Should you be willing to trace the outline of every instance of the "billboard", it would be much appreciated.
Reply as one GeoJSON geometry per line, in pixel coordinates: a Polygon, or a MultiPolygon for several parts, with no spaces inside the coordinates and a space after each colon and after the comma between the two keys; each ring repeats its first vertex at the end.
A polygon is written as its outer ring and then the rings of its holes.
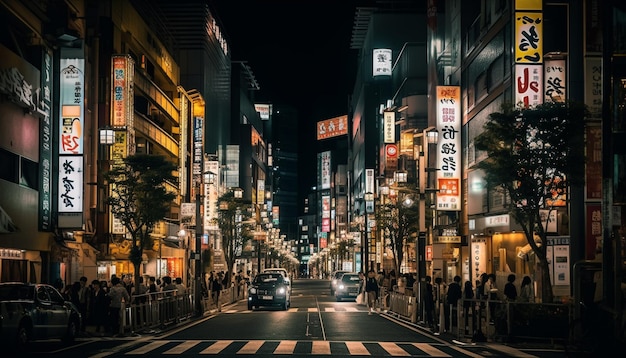
{"type": "Polygon", "coordinates": [[[112,60],[111,113],[111,124],[115,127],[123,127],[125,126],[132,127],[133,101],[132,91],[134,71],[134,64],[132,58],[128,55],[113,55],[112,60]]]}
{"type": "Polygon", "coordinates": [[[320,189],[330,189],[331,181],[331,151],[326,151],[324,152],[318,153],[318,187],[320,189]]]}
{"type": "Polygon", "coordinates": [[[461,125],[462,117],[460,103],[460,86],[437,86],[437,108],[436,112],[437,122],[437,129],[439,133],[437,147],[437,186],[438,192],[436,209],[446,211],[461,211],[461,205],[461,125]]]}
{"type": "Polygon", "coordinates": [[[321,140],[339,136],[343,135],[347,135],[348,131],[348,122],[347,115],[344,115],[317,122],[317,140],[321,140]]]}
{"type": "Polygon", "coordinates": [[[373,49],[373,76],[391,76],[392,72],[392,49],[373,49]]]}

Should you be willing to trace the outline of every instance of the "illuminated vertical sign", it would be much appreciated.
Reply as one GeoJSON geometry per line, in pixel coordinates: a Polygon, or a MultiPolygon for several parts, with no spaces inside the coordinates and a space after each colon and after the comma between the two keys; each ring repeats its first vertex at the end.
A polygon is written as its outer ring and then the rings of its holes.
{"type": "Polygon", "coordinates": [[[438,188],[436,209],[447,211],[461,211],[461,189],[460,185],[461,179],[461,124],[462,118],[460,104],[460,86],[437,86],[437,111],[436,109],[438,135],[437,152],[436,156],[437,160],[437,190],[438,188]]]}
{"type": "Polygon", "coordinates": [[[65,218],[69,218],[68,221],[59,219],[59,227],[74,227],[82,224],[82,214],[77,217],[62,215],[68,213],[83,213],[83,158],[84,126],[84,58],[82,51],[74,49],[62,49],[61,54],[59,72],[59,124],[58,171],[58,213],[65,218]]]}
{"type": "Polygon", "coordinates": [[[482,273],[489,272],[487,268],[487,251],[486,238],[484,237],[472,238],[470,251],[471,273],[471,281],[474,282],[477,280],[479,280],[482,273]]]}
{"type": "Polygon", "coordinates": [[[59,155],[83,155],[84,126],[84,59],[80,58],[62,58],[60,61],[59,91],[60,89],[59,100],[60,117],[59,136],[59,155]]]}
{"type": "Polygon", "coordinates": [[[217,188],[219,188],[219,161],[207,160],[204,165],[205,169],[211,177],[212,181],[205,182],[205,203],[204,208],[205,212],[204,219],[204,226],[205,232],[211,230],[218,230],[219,228],[217,224],[218,214],[218,192],[217,188]]]}
{"type": "Polygon", "coordinates": [[[40,116],[40,134],[39,139],[40,143],[39,156],[39,174],[40,178],[39,185],[39,231],[49,231],[52,229],[51,224],[52,194],[51,196],[52,184],[52,154],[53,132],[51,118],[52,69],[52,57],[49,50],[43,51],[41,75],[39,96],[38,107],[37,111],[40,116]]]}
{"type": "Polygon", "coordinates": [[[318,153],[318,185],[320,189],[330,189],[331,183],[331,151],[326,151],[324,152],[318,153]]]}
{"type": "MultiPolygon", "coordinates": [[[[111,146],[110,151],[110,161],[112,169],[122,168],[124,164],[123,159],[128,156],[128,139],[127,132],[123,130],[115,130],[114,142],[111,146]]],[[[120,220],[116,218],[110,210],[109,211],[110,233],[115,234],[125,234],[126,230],[120,220]]],[[[109,195],[112,196],[116,195],[113,189],[114,189],[115,183],[110,183],[109,195]]]]}
{"type": "Polygon", "coordinates": [[[515,76],[514,83],[516,103],[524,107],[529,107],[534,106],[543,102],[543,69],[542,65],[543,61],[543,23],[542,2],[538,0],[517,0],[515,3],[515,14],[514,18],[515,24],[515,76]]]}
{"type": "Polygon", "coordinates": [[[331,230],[331,199],[329,195],[324,195],[326,196],[322,196],[322,223],[321,227],[322,227],[321,231],[324,232],[330,232],[331,230]]]}
{"type": "Polygon", "coordinates": [[[561,103],[565,102],[566,98],[566,63],[564,59],[546,59],[544,66],[544,77],[545,81],[544,88],[544,101],[560,102],[561,103]]]}
{"type": "Polygon", "coordinates": [[[262,204],[264,203],[265,195],[265,180],[263,179],[259,179],[257,180],[256,199],[256,204],[262,204]]]}
{"type": "Polygon", "coordinates": [[[384,143],[396,143],[395,136],[396,138],[395,131],[395,118],[396,112],[392,111],[385,111],[383,114],[383,131],[384,131],[383,135],[384,143]]]}
{"type": "Polygon", "coordinates": [[[192,171],[195,184],[196,183],[200,183],[202,180],[202,163],[204,159],[203,156],[203,118],[199,117],[194,117],[193,134],[193,154],[192,171]]]}
{"type": "Polygon", "coordinates": [[[58,208],[59,213],[83,213],[83,157],[79,155],[68,156],[59,156],[58,196],[59,197],[58,208]]]}
{"type": "Polygon", "coordinates": [[[366,169],[365,172],[366,177],[365,178],[365,192],[368,193],[373,193],[375,192],[375,188],[374,186],[375,182],[374,173],[374,169],[366,169]]]}
{"type": "Polygon", "coordinates": [[[373,76],[391,76],[392,72],[392,49],[373,49],[373,76]]]}
{"type": "Polygon", "coordinates": [[[111,92],[111,124],[116,127],[132,126],[133,105],[132,88],[134,69],[133,60],[127,55],[114,55],[112,58],[112,72],[111,76],[112,80],[111,92]]]}

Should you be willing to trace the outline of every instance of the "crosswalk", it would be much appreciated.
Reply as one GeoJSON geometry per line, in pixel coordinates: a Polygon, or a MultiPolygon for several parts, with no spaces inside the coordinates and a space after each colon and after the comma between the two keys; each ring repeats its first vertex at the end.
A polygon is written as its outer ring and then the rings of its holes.
{"type": "Polygon", "coordinates": [[[353,341],[345,342],[323,341],[302,341],[288,340],[276,341],[254,340],[247,341],[225,340],[210,341],[196,340],[157,340],[145,344],[140,347],[124,352],[123,355],[179,355],[183,354],[206,355],[218,355],[222,354],[237,355],[271,354],[278,355],[337,355],[411,357],[451,357],[451,355],[440,349],[446,346],[440,344],[408,342],[401,343],[395,342],[363,342],[353,341]]]}
{"type": "MultiPolygon", "coordinates": [[[[313,307],[295,307],[289,308],[286,312],[294,313],[295,312],[307,312],[311,313],[324,312],[358,312],[367,313],[368,309],[365,307],[360,308],[352,306],[347,306],[338,308],[336,307],[329,306],[327,307],[319,307],[321,308],[313,307]]],[[[255,311],[243,309],[222,309],[221,314],[238,313],[246,313],[259,312],[255,311]]],[[[270,310],[277,310],[274,308],[270,308],[270,310]]]]}

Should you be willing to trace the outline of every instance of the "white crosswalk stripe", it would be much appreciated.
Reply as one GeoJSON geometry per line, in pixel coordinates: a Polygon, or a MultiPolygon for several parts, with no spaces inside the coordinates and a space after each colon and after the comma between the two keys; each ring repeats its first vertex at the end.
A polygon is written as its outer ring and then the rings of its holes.
{"type": "Polygon", "coordinates": [[[372,356],[370,349],[377,345],[391,357],[409,357],[416,354],[434,357],[452,357],[431,344],[421,343],[367,342],[350,341],[344,342],[316,341],[301,341],[289,340],[279,341],[277,346],[275,341],[254,340],[246,341],[223,340],[217,341],[211,341],[191,340],[187,341],[171,340],[158,340],[129,351],[124,355],[165,355],[184,354],[196,347],[199,355],[218,355],[224,353],[227,349],[230,353],[234,352],[238,355],[253,355],[260,351],[267,342],[270,346],[275,347],[272,354],[277,355],[296,355],[296,349],[300,347],[297,354],[316,355],[332,355],[335,348],[335,353],[347,351],[350,355],[359,356],[372,356]],[[407,351],[413,347],[413,352],[407,351]],[[303,350],[309,350],[305,354],[303,350]]]}

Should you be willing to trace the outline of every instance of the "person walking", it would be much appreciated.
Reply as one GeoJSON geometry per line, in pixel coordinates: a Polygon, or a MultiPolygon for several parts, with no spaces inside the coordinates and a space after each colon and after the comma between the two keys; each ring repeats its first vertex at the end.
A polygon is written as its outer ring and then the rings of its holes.
{"type": "Polygon", "coordinates": [[[512,302],[516,300],[517,298],[517,289],[515,285],[514,284],[516,277],[514,274],[509,274],[507,278],[507,282],[504,287],[504,294],[507,301],[512,302]]]}
{"type": "Polygon", "coordinates": [[[107,328],[107,313],[109,310],[109,297],[104,289],[101,287],[102,285],[101,281],[97,280],[93,280],[91,284],[92,288],[90,294],[90,310],[91,324],[95,326],[95,333],[99,335],[101,334],[100,329],[106,330],[107,328]]]}
{"type": "MultiPolygon", "coordinates": [[[[467,280],[464,285],[463,294],[463,314],[465,325],[465,335],[469,334],[469,325],[468,325],[470,314],[470,309],[474,307],[472,299],[474,298],[474,292],[472,284],[470,280],[467,280]]],[[[475,317],[474,310],[472,310],[472,332],[475,328],[475,317]]]]}
{"type": "Polygon", "coordinates": [[[534,302],[534,296],[531,283],[532,283],[531,278],[528,276],[524,276],[522,280],[520,289],[519,302],[534,302]]]}
{"type": "Polygon", "coordinates": [[[222,272],[219,272],[216,277],[213,278],[211,290],[212,290],[212,296],[218,312],[221,312],[221,310],[220,295],[223,288],[223,284],[224,276],[222,272]]]}
{"type": "Polygon", "coordinates": [[[128,293],[127,289],[123,286],[119,277],[113,277],[111,280],[112,287],[110,288],[109,295],[110,299],[111,299],[109,307],[109,315],[110,325],[112,330],[112,334],[119,336],[121,335],[120,328],[120,320],[121,314],[122,304],[128,304],[130,301],[130,296],[128,293]]]}
{"type": "Polygon", "coordinates": [[[90,292],[91,289],[87,283],[87,277],[83,276],[79,278],[80,287],[78,291],[78,301],[79,305],[78,307],[81,314],[81,320],[82,320],[80,329],[83,334],[86,332],[86,328],[89,317],[88,304],[89,304],[90,292]]]}
{"type": "Polygon", "coordinates": [[[425,276],[425,287],[423,297],[423,301],[425,313],[426,322],[429,328],[434,329],[434,302],[433,287],[431,283],[431,276],[425,276]]]}
{"type": "Polygon", "coordinates": [[[368,272],[368,274],[365,285],[365,290],[367,298],[367,305],[369,310],[368,314],[372,316],[378,294],[379,288],[377,280],[375,271],[371,268],[368,272]]]}
{"type": "Polygon", "coordinates": [[[446,301],[447,301],[445,313],[446,313],[445,323],[446,331],[449,331],[451,327],[457,325],[457,315],[454,313],[458,312],[457,306],[458,304],[458,300],[462,298],[462,291],[460,283],[461,281],[461,277],[457,275],[453,277],[453,282],[448,285],[446,297],[446,301]]]}

